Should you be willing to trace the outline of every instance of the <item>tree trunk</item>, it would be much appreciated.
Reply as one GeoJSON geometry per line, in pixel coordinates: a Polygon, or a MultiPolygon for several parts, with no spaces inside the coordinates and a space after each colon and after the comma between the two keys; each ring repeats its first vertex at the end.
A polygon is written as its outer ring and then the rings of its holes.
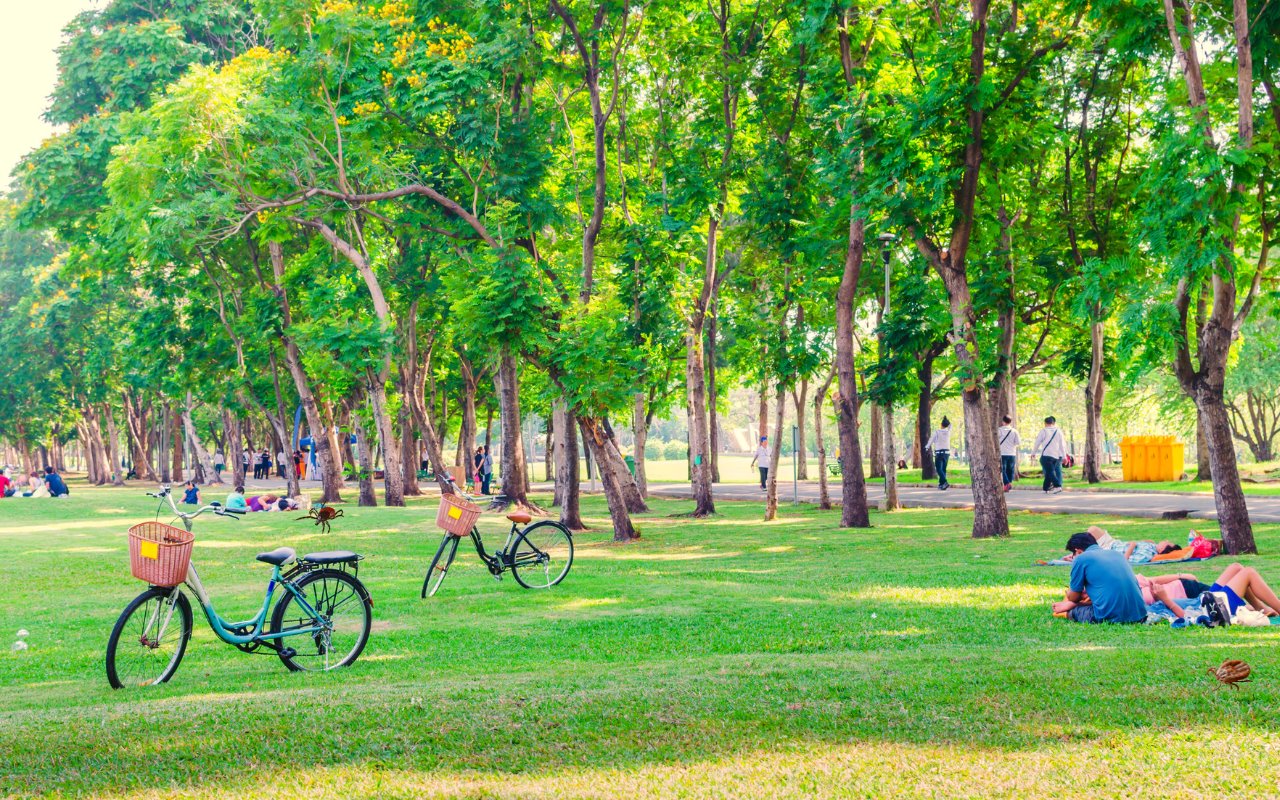
{"type": "Polygon", "coordinates": [[[814,400],[814,422],[817,453],[817,465],[819,485],[819,509],[828,510],[832,508],[829,492],[828,480],[827,457],[822,423],[823,417],[823,409],[834,374],[834,372],[815,393],[814,400]]]}
{"type": "Polygon", "coordinates": [[[498,369],[494,376],[495,386],[498,395],[502,430],[501,478],[502,494],[506,499],[506,504],[540,514],[545,513],[529,501],[525,465],[525,453],[521,435],[522,421],[519,402],[518,366],[509,346],[504,343],[498,369]]]}
{"type": "Polygon", "coordinates": [[[797,480],[808,480],[805,423],[805,419],[808,390],[808,378],[803,378],[800,382],[798,395],[793,390],[793,398],[795,403],[797,435],[796,451],[793,456],[796,460],[797,480]]]}
{"type": "Polygon", "coordinates": [[[1197,403],[1196,437],[1197,443],[1197,473],[1194,480],[1200,482],[1210,480],[1212,474],[1211,459],[1205,431],[1206,425],[1203,414],[1197,403]]]}
{"type": "Polygon", "coordinates": [[[269,358],[276,409],[275,415],[267,415],[281,442],[280,450],[285,456],[283,467],[287,485],[287,491],[290,497],[297,497],[301,495],[301,487],[297,469],[292,457],[292,452],[295,447],[289,428],[290,418],[285,411],[284,396],[281,386],[279,366],[273,343],[269,350],[269,358]]]}
{"type": "Polygon", "coordinates": [[[885,458],[884,453],[884,428],[883,413],[879,404],[874,403],[870,404],[871,448],[871,459],[870,478],[883,478],[885,458]]]}
{"type": "Polygon", "coordinates": [[[934,356],[930,353],[926,358],[921,360],[917,375],[920,381],[920,388],[917,403],[915,436],[920,457],[919,464],[922,480],[929,481],[937,478],[936,468],[933,461],[933,452],[926,447],[932,432],[931,422],[934,356]]]}
{"type": "Polygon", "coordinates": [[[886,406],[882,412],[884,428],[883,436],[885,481],[883,511],[895,511],[901,508],[898,495],[897,472],[897,460],[894,430],[894,418],[892,406],[886,406]]]}
{"type": "Polygon", "coordinates": [[[648,429],[649,425],[646,407],[646,395],[642,392],[634,394],[633,403],[633,430],[634,440],[635,482],[642,498],[647,499],[648,495],[646,468],[646,453],[648,429]]]}
{"type": "Polygon", "coordinates": [[[397,421],[399,429],[400,457],[403,491],[404,496],[420,496],[422,493],[417,476],[419,458],[413,423],[407,400],[403,400],[400,404],[397,421]]]}
{"type": "Polygon", "coordinates": [[[184,480],[183,463],[184,450],[183,445],[184,439],[180,414],[174,409],[169,409],[168,416],[170,427],[170,440],[172,447],[172,480],[176,482],[184,480]]]}
{"type": "Polygon", "coordinates": [[[124,473],[122,469],[118,432],[113,412],[109,404],[104,402],[101,406],[101,413],[106,421],[108,432],[108,447],[111,466],[110,473],[111,482],[115,486],[125,486],[124,473]]]}
{"type": "MultiPolygon", "coordinates": [[[[321,503],[342,502],[343,474],[329,429],[324,423],[295,339],[289,332],[292,325],[291,310],[285,285],[285,269],[282,246],[276,242],[269,242],[268,247],[274,280],[270,287],[277,300],[281,312],[284,332],[281,337],[285,347],[285,361],[306,417],[312,440],[312,447],[321,472],[322,490],[321,503]]],[[[240,445],[238,437],[235,448],[228,447],[228,458],[234,458],[238,470],[240,445]]],[[[238,476],[238,484],[243,485],[244,477],[242,470],[238,476]]]]}
{"type": "Polygon", "coordinates": [[[227,459],[227,466],[231,473],[231,486],[236,487],[243,487],[245,482],[245,472],[241,457],[243,446],[243,439],[239,421],[228,408],[224,407],[221,412],[222,418],[227,459]]]}
{"type": "Polygon", "coordinates": [[[213,461],[210,453],[203,447],[191,415],[192,397],[189,391],[181,414],[181,418],[187,442],[192,454],[193,462],[193,480],[200,485],[211,483],[210,476],[215,476],[213,461]]]}
{"type": "MultiPolygon", "coordinates": [[[[380,447],[382,452],[384,470],[384,505],[391,507],[404,507],[404,477],[400,454],[400,447],[388,407],[386,384],[389,372],[389,362],[385,362],[382,371],[368,370],[369,386],[369,394],[380,447]]],[[[362,452],[367,448],[362,446],[362,452]]]]}
{"type": "Polygon", "coordinates": [[[478,425],[476,407],[476,397],[478,390],[478,381],[471,362],[459,348],[458,352],[459,358],[458,365],[462,380],[462,417],[459,432],[459,447],[460,459],[458,465],[464,467],[465,473],[470,475],[473,470],[474,458],[477,447],[476,441],[478,425]]]}
{"type": "Polygon", "coordinates": [[[712,485],[712,475],[709,462],[710,438],[708,423],[707,394],[703,356],[703,320],[696,317],[691,323],[686,334],[686,390],[689,425],[689,452],[692,492],[695,503],[694,518],[705,517],[715,513],[712,485]]]}
{"type": "Polygon", "coordinates": [[[149,454],[148,428],[145,416],[145,408],[128,392],[123,392],[122,397],[126,413],[125,417],[128,430],[133,467],[140,481],[156,482],[156,474],[150,462],[149,454]]]}
{"type": "Polygon", "coordinates": [[[587,440],[589,449],[597,455],[596,462],[600,472],[614,532],[613,541],[618,542],[629,542],[639,538],[639,534],[635,531],[627,507],[621,477],[616,470],[620,462],[610,458],[599,455],[609,447],[608,435],[597,418],[581,416],[578,420],[582,433],[587,440]]]}
{"type": "Polygon", "coordinates": [[[1203,386],[1197,393],[1195,399],[1205,423],[1205,435],[1210,458],[1212,481],[1219,525],[1226,551],[1233,555],[1257,553],[1245,497],[1239,475],[1231,428],[1221,392],[1203,386]]]}
{"type": "Polygon", "coordinates": [[[580,470],[577,420],[572,411],[568,409],[563,399],[556,399],[553,410],[556,454],[556,471],[555,490],[560,512],[560,523],[571,530],[585,530],[586,526],[580,515],[580,470]]]}
{"type": "Polygon", "coordinates": [[[1090,325],[1092,352],[1090,371],[1085,390],[1086,433],[1085,448],[1083,463],[1083,477],[1090,484],[1099,483],[1105,479],[1102,469],[1103,441],[1101,418],[1104,403],[1105,383],[1103,371],[1104,339],[1102,322],[1096,321],[1090,325]]]}
{"type": "Polygon", "coordinates": [[[597,461],[606,460],[610,461],[617,476],[626,506],[629,513],[648,513],[649,509],[643,497],[633,476],[627,467],[618,445],[616,436],[607,419],[601,419],[600,423],[606,435],[606,443],[597,452],[597,461]]]}
{"type": "Polygon", "coordinates": [[[169,456],[171,448],[170,439],[171,430],[168,404],[162,404],[156,416],[157,437],[155,442],[156,448],[156,461],[159,466],[159,481],[164,484],[171,484],[174,477],[171,471],[171,462],[169,456]]]}
{"type": "Polygon", "coordinates": [[[554,409],[553,414],[546,419],[546,430],[544,450],[544,480],[548,482],[554,482],[555,478],[555,473],[554,462],[555,456],[554,452],[555,444],[554,409]]]}
{"type": "Polygon", "coordinates": [[[778,472],[780,464],[781,443],[784,427],[787,398],[783,384],[779,381],[776,391],[774,444],[770,451],[769,470],[766,494],[766,506],[764,520],[769,521],[777,518],[778,503],[777,488],[778,472]]]}
{"type": "Polygon", "coordinates": [[[358,505],[362,507],[377,507],[377,500],[373,476],[374,468],[371,443],[364,427],[356,413],[350,413],[350,420],[351,430],[356,435],[358,449],[356,455],[359,494],[358,505]]]}
{"type": "Polygon", "coordinates": [[[706,328],[706,355],[705,359],[708,401],[708,419],[710,479],[713,484],[721,481],[718,460],[720,448],[720,430],[718,414],[717,359],[717,320],[718,292],[713,290],[711,298],[706,328]]]}
{"type": "Polygon", "coordinates": [[[865,224],[855,199],[851,209],[848,245],[836,302],[837,329],[836,334],[837,414],[842,470],[842,508],[841,527],[870,527],[870,523],[858,430],[859,408],[853,338],[854,302],[865,250],[865,224]]]}
{"type": "Polygon", "coordinates": [[[768,435],[768,421],[769,415],[767,395],[763,385],[758,393],[757,443],[760,437],[764,437],[768,435]]]}

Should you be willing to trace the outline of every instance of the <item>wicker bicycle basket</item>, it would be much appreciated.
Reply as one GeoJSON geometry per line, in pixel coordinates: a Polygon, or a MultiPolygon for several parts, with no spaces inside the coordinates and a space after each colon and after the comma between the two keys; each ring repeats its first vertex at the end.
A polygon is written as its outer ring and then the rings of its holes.
{"type": "Polygon", "coordinates": [[[442,497],[436,520],[437,526],[454,536],[461,537],[468,535],[474,526],[481,513],[480,507],[457,495],[444,494],[442,497]]]}
{"type": "Polygon", "coordinates": [[[194,535],[184,530],[160,522],[148,521],[133,526],[128,530],[131,573],[135,578],[156,586],[176,586],[185,580],[190,562],[194,540],[194,535]]]}

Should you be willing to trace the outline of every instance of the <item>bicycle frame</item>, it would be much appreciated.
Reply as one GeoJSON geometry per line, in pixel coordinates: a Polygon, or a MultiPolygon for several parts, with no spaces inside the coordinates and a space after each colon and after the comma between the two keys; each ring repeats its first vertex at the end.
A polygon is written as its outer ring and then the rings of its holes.
{"type": "MultiPolygon", "coordinates": [[[[240,647],[257,643],[265,643],[278,648],[273,640],[300,634],[322,632],[326,627],[321,616],[307,601],[301,592],[282,573],[279,565],[272,565],[272,573],[266,589],[262,606],[254,618],[241,622],[235,622],[224,619],[215,610],[212,599],[200,579],[196,565],[191,562],[183,585],[187,586],[196,597],[213,632],[224,642],[240,647]],[[317,624],[310,627],[298,627],[276,632],[263,633],[263,628],[277,585],[281,586],[294,597],[302,608],[317,624]],[[237,633],[236,630],[248,630],[248,633],[237,633]]],[[[188,533],[192,532],[193,520],[207,511],[225,515],[218,505],[206,506],[193,513],[182,512],[175,505],[170,488],[164,487],[159,497],[168,504],[177,518],[181,519],[188,533]]],[[[158,635],[162,637],[176,602],[179,587],[173,587],[168,600],[169,609],[158,635]]]]}
{"type": "Polygon", "coordinates": [[[510,567],[510,552],[517,535],[517,526],[513,524],[502,547],[496,555],[490,555],[485,549],[478,527],[473,526],[470,535],[477,553],[481,560],[490,566],[490,570],[496,574],[510,567]]]}

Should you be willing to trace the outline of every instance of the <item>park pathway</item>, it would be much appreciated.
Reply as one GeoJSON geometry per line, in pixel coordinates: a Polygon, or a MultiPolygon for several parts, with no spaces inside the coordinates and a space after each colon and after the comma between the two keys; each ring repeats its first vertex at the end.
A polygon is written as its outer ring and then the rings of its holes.
{"type": "MultiPolygon", "coordinates": [[[[1046,495],[1038,489],[1018,488],[1006,495],[1010,509],[1047,513],[1080,514],[1149,518],[1184,518],[1217,520],[1213,495],[1164,492],[1073,490],[1069,488],[1057,495],[1046,495]]],[[[944,492],[930,486],[904,484],[899,487],[900,501],[904,507],[970,509],[973,505],[972,494],[968,486],[956,486],[944,492]]],[[[1251,519],[1254,523],[1280,523],[1280,497],[1246,496],[1251,519]]],[[[764,493],[756,485],[719,483],[714,486],[714,497],[721,500],[764,501],[764,493]]],[[[819,492],[817,482],[799,482],[794,494],[791,481],[779,485],[779,501],[785,503],[797,499],[801,502],[816,504],[819,492]]],[[[691,489],[688,483],[649,483],[650,495],[674,499],[691,499],[691,489]]],[[[257,480],[246,480],[248,493],[283,490],[285,481],[277,479],[257,480]]],[[[883,485],[870,482],[867,487],[869,501],[874,507],[883,497],[883,485]]],[[[303,490],[316,497],[320,490],[318,482],[302,481],[303,490]]],[[[829,485],[833,504],[840,501],[841,485],[836,481],[829,485]]],[[[535,483],[531,488],[536,493],[551,493],[551,483],[535,483]]],[[[230,488],[219,486],[205,488],[211,498],[230,488]]],[[[424,480],[422,486],[427,494],[435,494],[434,485],[424,480]]],[[[590,491],[590,484],[584,481],[583,491],[590,491]]],[[[355,491],[353,482],[348,489],[355,491]]]]}
{"type": "MultiPolygon", "coordinates": [[[[1047,495],[1037,489],[1016,489],[1006,495],[1009,508],[1046,513],[1081,514],[1152,518],[1187,518],[1216,520],[1216,511],[1212,494],[1145,493],[1136,491],[1114,492],[1065,490],[1057,495],[1047,495]]],[[[972,494],[968,486],[957,486],[945,491],[918,485],[899,485],[899,500],[904,507],[970,509],[973,505],[972,494]]],[[[1247,496],[1247,504],[1254,523],[1280,523],[1280,497],[1247,496]]],[[[714,495],[717,499],[763,501],[764,493],[758,486],[737,484],[715,484],[714,495]]],[[[800,482],[796,494],[790,481],[778,486],[780,502],[791,502],[797,493],[800,502],[817,503],[818,485],[812,482],[800,482]]],[[[649,484],[650,494],[668,498],[692,498],[689,484],[649,484]]],[[[868,484],[868,501],[874,506],[883,498],[883,485],[868,484]]],[[[840,501],[841,485],[836,482],[829,486],[833,504],[840,501]]]]}

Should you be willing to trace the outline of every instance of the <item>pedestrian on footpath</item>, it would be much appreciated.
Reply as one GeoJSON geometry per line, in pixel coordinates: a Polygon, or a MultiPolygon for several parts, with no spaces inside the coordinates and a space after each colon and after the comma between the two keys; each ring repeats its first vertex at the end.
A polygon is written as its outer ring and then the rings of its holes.
{"type": "Polygon", "coordinates": [[[947,469],[950,454],[951,424],[950,420],[945,415],[941,422],[941,426],[933,432],[925,447],[934,453],[934,461],[938,479],[938,490],[948,490],[950,485],[947,479],[947,469]]]}
{"type": "Polygon", "coordinates": [[[761,490],[767,490],[767,481],[769,466],[771,462],[771,453],[768,444],[768,436],[761,436],[759,440],[759,445],[751,463],[753,467],[758,465],[760,480],[760,486],[761,490]]]}
{"type": "Polygon", "coordinates": [[[1045,425],[1037,436],[1032,451],[1038,454],[1043,473],[1043,491],[1047,494],[1056,494],[1062,492],[1062,462],[1066,455],[1066,446],[1060,431],[1057,427],[1055,417],[1051,416],[1045,418],[1045,425]]]}
{"type": "Polygon", "coordinates": [[[1016,469],[1017,453],[1020,442],[1020,435],[1012,425],[1012,418],[1006,414],[1002,419],[1002,425],[998,428],[997,436],[1000,453],[1004,491],[1011,491],[1013,483],[1016,478],[1016,469]]]}

